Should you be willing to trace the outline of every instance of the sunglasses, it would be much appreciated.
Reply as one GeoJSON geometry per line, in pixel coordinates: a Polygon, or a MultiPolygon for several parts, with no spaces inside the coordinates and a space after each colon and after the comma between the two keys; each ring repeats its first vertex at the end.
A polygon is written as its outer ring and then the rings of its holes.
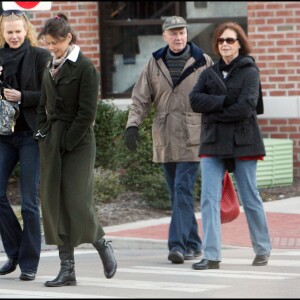
{"type": "Polygon", "coordinates": [[[221,45],[226,41],[226,43],[231,45],[235,43],[238,39],[230,38],[224,38],[226,39],[222,38],[218,38],[217,41],[218,44],[221,45]]]}
{"type": "Polygon", "coordinates": [[[16,10],[7,10],[2,12],[2,16],[5,17],[12,15],[10,14],[15,14],[16,16],[21,17],[25,15],[25,12],[24,11],[16,10]]]}

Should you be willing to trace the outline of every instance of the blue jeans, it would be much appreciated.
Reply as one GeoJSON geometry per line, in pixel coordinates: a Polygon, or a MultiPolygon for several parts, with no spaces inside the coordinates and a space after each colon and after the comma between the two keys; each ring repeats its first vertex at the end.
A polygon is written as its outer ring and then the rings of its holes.
{"type": "Polygon", "coordinates": [[[3,246],[8,257],[14,259],[18,260],[21,271],[26,272],[36,272],[40,258],[41,244],[41,237],[40,214],[38,198],[39,170],[39,150],[37,142],[33,139],[33,135],[32,131],[26,131],[24,132],[18,132],[8,136],[0,136],[0,230],[3,246]],[[19,161],[20,169],[19,179],[20,191],[20,200],[23,225],[21,226],[9,202],[6,194],[9,177],[19,161]]]}
{"type": "MultiPolygon", "coordinates": [[[[201,158],[201,209],[203,229],[203,239],[204,259],[215,261],[221,261],[221,232],[220,209],[220,205],[222,189],[222,182],[225,170],[222,160],[214,157],[201,158]]],[[[253,249],[256,255],[262,255],[269,254],[272,248],[268,227],[266,216],[263,205],[256,183],[256,174],[257,160],[243,160],[235,159],[235,165],[234,176],[236,180],[238,195],[244,209],[250,234],[253,249]]]]}
{"type": "Polygon", "coordinates": [[[197,222],[195,217],[194,206],[194,188],[196,179],[199,174],[199,162],[175,162],[173,163],[163,163],[162,166],[166,180],[171,202],[172,215],[169,229],[168,246],[169,250],[176,250],[184,254],[190,249],[197,251],[202,250],[202,242],[199,235],[197,222]]]}

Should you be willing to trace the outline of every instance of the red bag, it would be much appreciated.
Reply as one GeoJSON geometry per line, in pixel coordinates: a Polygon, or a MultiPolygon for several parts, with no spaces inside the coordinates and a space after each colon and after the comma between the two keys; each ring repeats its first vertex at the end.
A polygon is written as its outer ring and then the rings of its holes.
{"type": "Polygon", "coordinates": [[[238,217],[240,213],[240,206],[237,193],[231,178],[230,174],[226,171],[225,175],[224,173],[222,192],[221,207],[221,223],[227,223],[232,221],[238,217]]]}

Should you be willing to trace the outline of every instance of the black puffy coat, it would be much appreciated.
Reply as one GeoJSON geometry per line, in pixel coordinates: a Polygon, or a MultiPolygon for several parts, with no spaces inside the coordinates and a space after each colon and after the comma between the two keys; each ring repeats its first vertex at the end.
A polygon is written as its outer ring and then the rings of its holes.
{"type": "Polygon", "coordinates": [[[252,57],[246,56],[240,59],[230,70],[225,81],[219,69],[219,62],[211,67],[223,81],[227,89],[227,96],[234,101],[230,106],[224,108],[224,103],[226,95],[217,84],[210,74],[209,68],[203,71],[189,96],[191,105],[194,112],[202,113],[201,137],[199,154],[216,156],[222,158],[231,158],[255,156],[265,156],[265,149],[257,119],[256,109],[259,93],[259,71],[252,57]]]}

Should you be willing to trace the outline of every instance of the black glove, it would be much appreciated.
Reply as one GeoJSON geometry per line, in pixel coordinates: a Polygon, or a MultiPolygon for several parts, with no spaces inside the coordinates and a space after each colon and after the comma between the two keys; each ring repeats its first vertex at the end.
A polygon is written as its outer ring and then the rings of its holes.
{"type": "Polygon", "coordinates": [[[233,105],[236,101],[236,100],[230,97],[226,96],[224,101],[223,103],[223,107],[227,107],[233,105]]]}
{"type": "Polygon", "coordinates": [[[127,148],[131,151],[135,151],[137,148],[137,141],[139,140],[138,127],[134,126],[130,127],[128,127],[125,132],[125,144],[127,148]]]}

